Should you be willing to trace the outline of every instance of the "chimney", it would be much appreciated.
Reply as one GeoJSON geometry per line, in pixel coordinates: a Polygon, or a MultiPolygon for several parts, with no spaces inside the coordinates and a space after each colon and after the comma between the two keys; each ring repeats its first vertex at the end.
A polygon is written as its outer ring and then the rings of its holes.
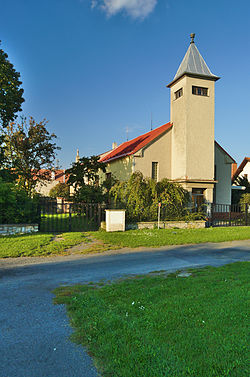
{"type": "Polygon", "coordinates": [[[117,148],[117,144],[118,143],[114,142],[112,144],[112,150],[116,149],[117,148]]]}

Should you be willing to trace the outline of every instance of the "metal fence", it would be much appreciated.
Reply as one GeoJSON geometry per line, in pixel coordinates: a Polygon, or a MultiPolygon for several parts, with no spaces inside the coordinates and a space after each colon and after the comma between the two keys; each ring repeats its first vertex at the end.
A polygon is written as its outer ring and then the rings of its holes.
{"type": "Polygon", "coordinates": [[[223,204],[213,204],[211,207],[211,215],[209,219],[209,225],[214,227],[223,226],[246,226],[250,225],[250,205],[248,204],[227,205],[223,204]]]}
{"type": "MultiPolygon", "coordinates": [[[[0,224],[35,223],[39,223],[39,230],[43,232],[56,232],[86,231],[99,230],[102,221],[105,221],[105,208],[114,207],[106,204],[89,203],[75,203],[48,198],[41,198],[39,202],[29,203],[17,203],[15,207],[10,209],[0,204],[0,224]]],[[[223,204],[212,204],[197,213],[198,218],[207,218],[207,226],[219,227],[220,226],[250,226],[250,204],[229,205],[223,204]]],[[[161,213],[160,220],[170,220],[169,209],[161,208],[161,213]]],[[[190,209],[191,216],[195,220],[196,212],[190,209]]],[[[157,216],[155,219],[151,217],[147,219],[143,219],[143,221],[150,221],[157,220],[157,216]]],[[[181,213],[179,220],[185,219],[181,213]]]]}
{"type": "Polygon", "coordinates": [[[105,205],[99,204],[76,203],[66,202],[58,203],[55,201],[43,200],[40,204],[40,217],[39,230],[43,232],[60,232],[83,231],[87,231],[98,230],[101,223],[104,219],[105,211],[104,213],[105,205]]]}

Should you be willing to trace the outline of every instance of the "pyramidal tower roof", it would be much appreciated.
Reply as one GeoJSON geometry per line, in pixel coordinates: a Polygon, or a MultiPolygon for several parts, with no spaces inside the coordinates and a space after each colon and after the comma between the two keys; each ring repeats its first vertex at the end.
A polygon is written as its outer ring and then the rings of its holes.
{"type": "Polygon", "coordinates": [[[193,33],[189,36],[191,36],[191,40],[190,45],[181,63],[173,80],[168,86],[169,87],[181,77],[185,74],[196,77],[202,77],[213,80],[215,81],[219,79],[219,77],[211,73],[211,72],[203,58],[199,52],[194,42],[194,40],[195,34],[193,33]]]}

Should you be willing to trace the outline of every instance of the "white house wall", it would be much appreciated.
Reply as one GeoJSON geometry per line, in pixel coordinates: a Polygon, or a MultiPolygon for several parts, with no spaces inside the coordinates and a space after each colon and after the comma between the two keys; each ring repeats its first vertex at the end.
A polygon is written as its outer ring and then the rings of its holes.
{"type": "Polygon", "coordinates": [[[247,176],[245,177],[249,180],[247,181],[250,181],[250,162],[247,162],[242,171],[239,175],[241,177],[247,176]]]}

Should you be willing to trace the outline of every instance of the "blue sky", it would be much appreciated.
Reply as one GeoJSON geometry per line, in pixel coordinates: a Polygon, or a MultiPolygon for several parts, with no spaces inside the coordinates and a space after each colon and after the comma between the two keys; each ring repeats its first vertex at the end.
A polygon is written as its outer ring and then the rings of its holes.
{"type": "Polygon", "coordinates": [[[151,111],[154,128],[170,121],[169,89],[165,87],[173,78],[189,45],[189,33],[196,33],[195,43],[212,72],[222,78],[216,84],[215,121],[215,130],[216,140],[240,163],[245,156],[250,156],[250,34],[249,29],[250,1],[212,0],[208,1],[194,0],[25,0],[0,0],[1,10],[0,37],[4,51],[8,53],[10,60],[21,74],[23,83],[25,102],[23,106],[23,115],[27,116],[31,115],[38,121],[45,118],[49,121],[48,128],[58,136],[58,143],[62,148],[59,154],[60,165],[66,169],[74,159],[78,147],[82,156],[87,156],[109,150],[113,141],[120,143],[126,140],[126,127],[130,139],[150,130],[151,111]]]}

